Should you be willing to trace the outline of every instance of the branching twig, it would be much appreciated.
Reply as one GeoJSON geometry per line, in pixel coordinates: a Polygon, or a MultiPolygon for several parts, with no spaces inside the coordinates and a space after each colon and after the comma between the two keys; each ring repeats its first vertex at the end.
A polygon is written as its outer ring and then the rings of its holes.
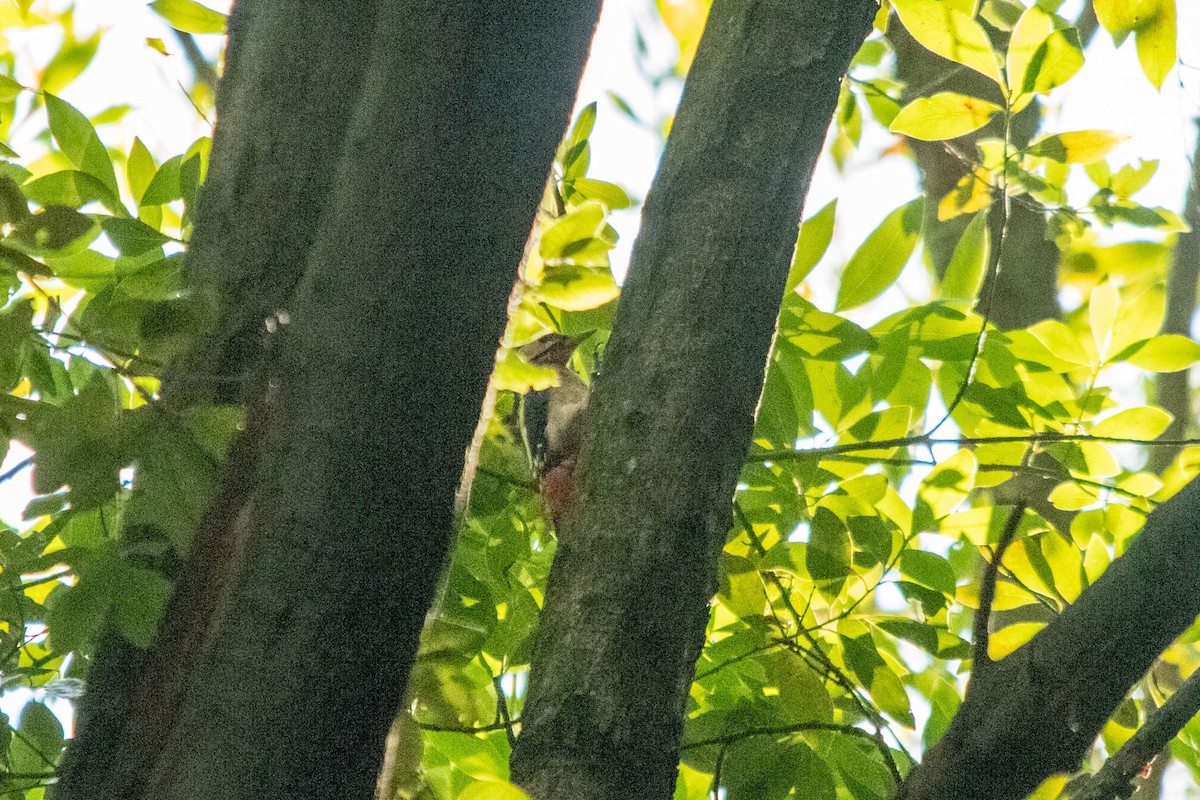
{"type": "Polygon", "coordinates": [[[1008,520],[981,578],[979,605],[973,619],[973,663],[972,680],[982,677],[993,663],[988,651],[990,638],[989,625],[995,595],[997,578],[1004,554],[1008,547],[1013,541],[1026,507],[1025,501],[1018,501],[1010,513],[1008,520]]]}
{"type": "Polygon", "coordinates": [[[1132,781],[1169,743],[1200,709],[1200,670],[1192,674],[1180,687],[1113,756],[1108,759],[1097,773],[1086,782],[1084,788],[1072,794],[1075,800],[1111,800],[1130,797],[1135,788],[1132,781]]]}

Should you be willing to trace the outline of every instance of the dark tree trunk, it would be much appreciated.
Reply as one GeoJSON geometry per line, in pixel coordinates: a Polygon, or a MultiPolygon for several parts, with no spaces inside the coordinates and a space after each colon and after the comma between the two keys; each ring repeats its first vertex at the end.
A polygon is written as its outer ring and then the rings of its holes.
{"type": "MultiPolygon", "coordinates": [[[[370,798],[387,730],[397,708],[450,535],[454,491],[504,323],[506,301],[556,146],[565,127],[598,13],[598,0],[544,7],[474,1],[449,6],[412,2],[386,3],[373,23],[366,3],[336,14],[358,15],[354,33],[341,38],[324,5],[242,1],[228,81],[217,136],[229,138],[214,154],[214,185],[206,187],[191,275],[202,286],[217,286],[226,316],[210,352],[221,370],[238,371],[255,357],[262,317],[285,309],[292,323],[272,338],[263,401],[254,403],[249,424],[260,426],[261,471],[250,458],[228,482],[246,496],[222,518],[224,556],[196,549],[189,564],[214,582],[184,584],[172,607],[175,623],[152,652],[126,726],[130,751],[116,777],[81,776],[77,785],[106,787],[65,796],[173,798],[370,798]],[[344,137],[335,123],[304,118],[307,92],[327,93],[350,121],[344,137]],[[336,81],[344,60],[364,62],[361,80],[336,81]],[[181,657],[169,631],[186,632],[190,652],[181,657]],[[254,106],[255,92],[293,95],[254,106]],[[313,125],[323,144],[305,140],[313,125]]],[[[201,379],[189,373],[175,377],[177,386],[201,379]]]]}
{"type": "Polygon", "coordinates": [[[597,800],[670,798],[674,790],[684,710],[715,587],[717,560],[731,524],[733,494],[749,440],[802,206],[848,64],[870,29],[877,4],[872,0],[832,3],[815,0],[716,0],[650,195],[601,375],[597,378],[577,471],[579,504],[560,523],[559,542],[531,665],[531,683],[512,764],[513,779],[539,800],[597,800]]]}
{"type": "MultiPolygon", "coordinates": [[[[215,303],[219,318],[211,337],[170,371],[164,395],[175,409],[212,399],[238,400],[263,353],[264,319],[285,305],[303,274],[307,256],[325,208],[368,56],[376,3],[369,1],[341,9],[315,2],[303,13],[292,13],[293,4],[274,0],[238,0],[230,17],[224,75],[216,102],[220,122],[186,260],[186,284],[215,303]]],[[[116,787],[134,778],[142,761],[127,729],[148,656],[110,630],[102,635],[88,675],[88,690],[79,707],[75,739],[66,754],[55,796],[62,798],[117,797],[116,787]]],[[[174,655],[172,669],[195,658],[204,628],[196,622],[208,618],[234,554],[231,519],[241,510],[238,496],[253,487],[255,463],[261,446],[252,431],[242,437],[226,488],[217,494],[221,505],[199,528],[178,592],[209,607],[176,604],[165,627],[178,629],[169,637],[174,655]]],[[[178,687],[159,686],[150,694],[154,710],[165,711],[179,701],[178,687]]]]}

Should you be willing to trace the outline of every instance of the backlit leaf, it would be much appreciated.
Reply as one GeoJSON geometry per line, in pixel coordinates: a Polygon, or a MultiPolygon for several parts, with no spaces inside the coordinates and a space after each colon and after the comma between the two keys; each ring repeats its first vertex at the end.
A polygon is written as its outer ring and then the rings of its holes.
{"type": "Polygon", "coordinates": [[[1078,34],[1073,28],[1052,32],[1037,49],[1029,63],[1020,88],[1022,93],[1047,93],[1069,81],[1083,65],[1084,59],[1078,34]]]}
{"type": "Polygon", "coordinates": [[[961,215],[981,211],[989,207],[993,199],[990,172],[982,167],[978,167],[963,176],[957,183],[955,188],[939,201],[938,210],[938,221],[945,221],[961,215]]]}
{"type": "Polygon", "coordinates": [[[974,131],[986,124],[994,113],[1003,109],[996,104],[977,98],[950,92],[942,92],[926,98],[918,98],[900,110],[890,126],[891,132],[900,133],[918,139],[931,141],[955,138],[974,131]]]}
{"type": "Polygon", "coordinates": [[[1143,0],[1142,5],[1152,4],[1156,6],[1155,13],[1138,25],[1135,35],[1138,57],[1144,74],[1156,89],[1161,89],[1167,75],[1175,65],[1177,58],[1177,29],[1175,0],[1158,0],[1152,3],[1147,3],[1143,0]]]}
{"type": "Polygon", "coordinates": [[[867,238],[850,259],[843,273],[834,311],[841,311],[862,305],[877,297],[896,281],[912,253],[920,236],[922,220],[922,200],[918,199],[893,211],[883,221],[867,238]]]}
{"type": "Polygon", "coordinates": [[[1174,334],[1167,334],[1138,342],[1128,348],[1118,357],[1144,369],[1155,372],[1172,372],[1187,368],[1200,361],[1200,344],[1185,336],[1174,334]]]}
{"type": "Polygon", "coordinates": [[[986,213],[976,213],[963,233],[955,249],[939,287],[938,296],[943,299],[953,299],[974,300],[983,282],[990,255],[990,235],[986,213]]]}
{"type": "Polygon", "coordinates": [[[75,167],[97,179],[115,198],[120,196],[112,163],[105,147],[87,118],[74,107],[47,92],[45,98],[50,130],[62,151],[75,167]]]}
{"type": "Polygon", "coordinates": [[[991,43],[981,25],[969,16],[937,0],[893,0],[892,5],[905,27],[919,43],[932,52],[954,62],[961,64],[990,78],[999,86],[1003,87],[999,65],[991,43]]]}
{"type": "Polygon", "coordinates": [[[786,285],[786,293],[790,294],[807,276],[821,259],[831,242],[837,202],[836,198],[811,217],[803,222],[800,228],[786,285]]]}
{"type": "Polygon", "coordinates": [[[1099,437],[1128,439],[1149,441],[1154,439],[1167,429],[1173,418],[1171,414],[1155,405],[1123,410],[1095,424],[1092,429],[1092,434],[1099,437]]]}
{"type": "Polygon", "coordinates": [[[1024,152],[1028,155],[1045,158],[1064,163],[1074,163],[1087,164],[1105,157],[1112,149],[1130,137],[1124,135],[1102,130],[1083,130],[1045,136],[1034,141],[1024,152]]]}
{"type": "Polygon", "coordinates": [[[227,21],[226,16],[193,0],[154,0],[150,5],[151,9],[162,17],[176,30],[194,34],[224,34],[227,21]]]}

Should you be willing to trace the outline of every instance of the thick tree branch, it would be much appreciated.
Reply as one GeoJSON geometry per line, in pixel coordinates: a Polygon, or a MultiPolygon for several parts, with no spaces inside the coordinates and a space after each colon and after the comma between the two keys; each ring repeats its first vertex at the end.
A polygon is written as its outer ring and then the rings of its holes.
{"type": "Polygon", "coordinates": [[[579,505],[563,519],[531,666],[531,682],[512,766],[513,779],[539,800],[605,800],[673,796],[685,705],[705,630],[719,555],[732,521],[731,501],[749,440],[803,202],[850,61],[871,28],[875,0],[715,0],[650,196],[601,373],[594,384],[577,472],[579,505]]]}
{"type": "Polygon", "coordinates": [[[1200,710],[1200,670],[1192,674],[1180,687],[1115,754],[1111,756],[1087,784],[1083,791],[1073,793],[1074,800],[1111,800],[1129,797],[1135,790],[1134,780],[1200,710]]]}
{"type": "Polygon", "coordinates": [[[1193,623],[1200,610],[1200,480],[1195,480],[1153,511],[1135,542],[1078,599],[1029,642],[970,682],[966,697],[945,734],[911,773],[896,797],[906,800],[1019,800],[1054,772],[1073,772],[1131,686],[1143,676],[1160,652],[1193,623]]]}

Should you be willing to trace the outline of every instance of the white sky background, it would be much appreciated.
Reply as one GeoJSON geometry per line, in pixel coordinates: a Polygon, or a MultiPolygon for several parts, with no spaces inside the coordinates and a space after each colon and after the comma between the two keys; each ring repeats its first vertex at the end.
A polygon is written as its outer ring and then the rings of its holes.
{"type": "MultiPolygon", "coordinates": [[[[1132,38],[1117,51],[1105,30],[1096,31],[1082,72],[1050,98],[1046,127],[1056,131],[1096,128],[1116,131],[1132,137],[1108,157],[1113,167],[1139,159],[1160,159],[1161,165],[1151,184],[1137,196],[1142,203],[1181,210],[1195,137],[1192,121],[1200,111],[1200,2],[1177,0],[1181,67],[1169,75],[1160,94],[1151,87],[1139,68],[1132,38]]],[[[125,147],[137,134],[160,160],[183,151],[196,137],[209,133],[209,121],[201,119],[178,84],[190,85],[192,71],[175,36],[143,0],[77,0],[76,32],[82,39],[98,28],[105,30],[97,57],[87,71],[62,93],[63,98],[91,116],[116,103],[134,106],[119,128],[125,147]],[[145,44],[147,38],[161,38],[172,55],[165,57],[145,44]]],[[[579,106],[596,100],[599,112],[592,144],[591,176],[621,184],[635,198],[643,198],[656,170],[662,142],[657,132],[630,121],[607,97],[610,91],[620,94],[651,124],[662,120],[678,100],[678,86],[655,91],[639,72],[633,57],[635,28],[649,40],[652,61],[665,67],[674,62],[674,45],[653,10],[652,0],[606,0],[589,64],[580,90],[579,106]]],[[[918,195],[917,175],[910,160],[901,155],[880,156],[895,140],[868,118],[861,146],[842,175],[827,157],[821,160],[805,207],[809,216],[835,197],[839,199],[837,227],[830,253],[810,278],[818,305],[829,310],[836,290],[837,270],[886,213],[918,195]]],[[[10,41],[21,65],[44,64],[59,45],[53,29],[14,32],[10,41]]],[[[26,473],[0,491],[0,519],[17,526],[31,491],[26,473]]],[[[614,272],[623,277],[638,223],[638,209],[617,214],[613,221],[622,236],[613,257],[614,272]]],[[[882,304],[902,303],[905,293],[922,296],[925,274],[911,264],[900,286],[883,297],[882,304]]],[[[1094,189],[1078,169],[1071,201],[1083,203],[1094,189]]],[[[220,45],[216,36],[198,36],[197,41],[210,53],[220,45]]],[[[3,472],[28,454],[13,451],[0,467],[3,472]]],[[[228,11],[229,0],[201,0],[214,9],[228,11]]],[[[22,699],[9,695],[2,708],[11,714],[22,699]]],[[[1082,0],[1068,0],[1063,11],[1071,19],[1082,0]]],[[[101,133],[109,143],[114,139],[111,127],[101,133]]],[[[21,152],[21,130],[11,143],[21,152]]],[[[32,76],[17,74],[20,81],[34,83],[32,76]]],[[[50,0],[55,7],[65,7],[64,0],[50,0]]]]}

